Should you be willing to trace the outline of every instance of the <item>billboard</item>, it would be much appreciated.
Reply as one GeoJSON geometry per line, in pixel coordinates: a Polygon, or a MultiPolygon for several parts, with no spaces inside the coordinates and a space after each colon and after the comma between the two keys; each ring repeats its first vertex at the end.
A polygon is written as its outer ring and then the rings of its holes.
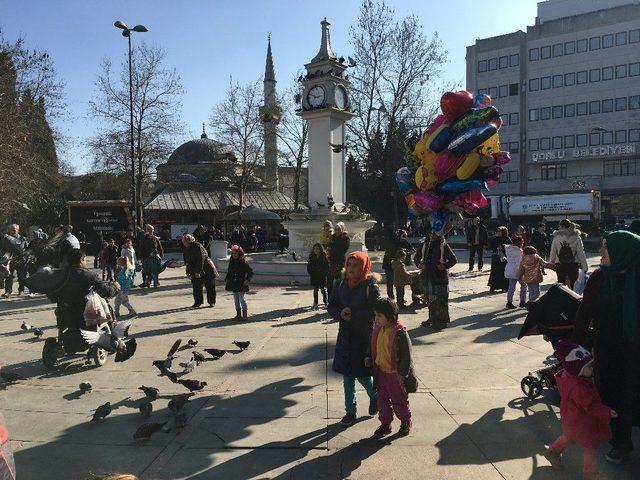
{"type": "Polygon", "coordinates": [[[557,215],[592,214],[597,217],[597,204],[595,196],[591,193],[580,193],[578,194],[566,194],[552,195],[530,196],[512,196],[510,200],[509,211],[509,216],[532,216],[557,215]]]}
{"type": "Polygon", "coordinates": [[[116,232],[125,232],[130,229],[131,221],[131,214],[129,206],[99,205],[86,206],[78,205],[69,205],[69,216],[70,222],[74,229],[74,233],[82,232],[86,237],[86,241],[92,245],[95,245],[99,238],[109,238],[116,232]]]}

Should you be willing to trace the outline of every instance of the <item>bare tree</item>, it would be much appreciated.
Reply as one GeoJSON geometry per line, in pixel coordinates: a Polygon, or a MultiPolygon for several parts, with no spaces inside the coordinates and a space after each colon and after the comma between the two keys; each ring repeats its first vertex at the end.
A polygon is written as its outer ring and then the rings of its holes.
{"type": "Polygon", "coordinates": [[[259,110],[262,100],[262,87],[258,81],[242,85],[235,81],[230,77],[225,99],[214,107],[209,122],[218,139],[232,148],[236,156],[238,163],[235,182],[238,189],[240,210],[244,205],[244,199],[247,186],[255,181],[255,171],[264,164],[263,149],[263,130],[259,110]]]}
{"type": "MultiPolygon", "coordinates": [[[[139,207],[137,218],[141,221],[143,191],[153,175],[158,164],[166,160],[172,151],[174,139],[183,130],[180,118],[183,89],[181,79],[175,68],[166,67],[166,54],[161,48],[142,43],[133,49],[132,60],[134,139],[134,151],[138,166],[136,178],[137,199],[139,207]]],[[[110,60],[106,59],[102,62],[100,73],[96,82],[96,92],[89,104],[91,114],[101,122],[98,131],[89,141],[94,157],[94,170],[118,173],[131,171],[130,148],[130,107],[128,61],[125,57],[116,72],[110,60]]]]}
{"type": "MultiPolygon", "coordinates": [[[[303,169],[308,165],[308,125],[306,121],[297,114],[297,109],[301,92],[299,83],[295,79],[291,85],[285,92],[279,103],[283,106],[283,115],[278,132],[278,137],[283,148],[281,148],[281,161],[287,166],[294,168],[294,183],[293,187],[294,191],[293,197],[294,203],[294,209],[298,209],[300,202],[305,203],[305,199],[300,199],[300,191],[303,169]]],[[[298,78],[299,74],[294,77],[298,78]]]]}

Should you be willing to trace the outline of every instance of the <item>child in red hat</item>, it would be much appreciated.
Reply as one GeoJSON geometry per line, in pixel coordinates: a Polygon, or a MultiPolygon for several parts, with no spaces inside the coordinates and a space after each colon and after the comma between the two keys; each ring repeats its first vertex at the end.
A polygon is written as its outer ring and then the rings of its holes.
{"type": "Polygon", "coordinates": [[[554,467],[561,468],[560,462],[562,454],[566,448],[575,443],[581,446],[584,452],[583,461],[583,472],[585,480],[594,480],[596,476],[596,462],[597,448],[608,441],[611,437],[610,420],[618,416],[616,412],[602,404],[599,394],[592,379],[593,373],[593,357],[591,353],[579,345],[567,340],[563,339],[558,342],[555,353],[556,358],[562,362],[563,368],[555,376],[561,399],[560,411],[563,434],[545,451],[544,455],[554,467]]]}

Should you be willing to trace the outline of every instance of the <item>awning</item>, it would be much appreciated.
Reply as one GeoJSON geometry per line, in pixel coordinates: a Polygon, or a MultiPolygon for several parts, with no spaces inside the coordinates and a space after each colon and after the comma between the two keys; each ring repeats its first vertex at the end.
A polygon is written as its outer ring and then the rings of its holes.
{"type": "MultiPolygon", "coordinates": [[[[206,191],[185,189],[177,190],[164,189],[146,204],[145,210],[150,211],[158,210],[163,211],[171,210],[176,211],[194,210],[199,211],[224,211],[227,207],[240,206],[239,197],[237,191],[227,190],[212,190],[206,191]]],[[[252,205],[259,209],[280,212],[292,211],[294,207],[294,201],[286,195],[276,190],[255,190],[245,192],[243,201],[244,205],[252,205]]]]}
{"type": "Polygon", "coordinates": [[[277,214],[268,210],[261,209],[251,205],[245,208],[243,208],[239,215],[237,211],[229,214],[224,217],[224,221],[236,221],[240,219],[242,220],[259,221],[279,221],[283,219],[277,214]]]}

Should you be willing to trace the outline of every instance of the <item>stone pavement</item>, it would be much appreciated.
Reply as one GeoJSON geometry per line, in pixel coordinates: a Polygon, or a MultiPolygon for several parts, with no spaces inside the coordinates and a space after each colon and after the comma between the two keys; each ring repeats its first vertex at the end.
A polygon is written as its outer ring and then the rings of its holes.
{"type": "MultiPolygon", "coordinates": [[[[114,363],[112,356],[104,367],[85,366],[78,358],[67,361],[55,371],[46,371],[39,360],[44,342],[18,329],[22,321],[46,327],[45,337],[55,335],[53,308],[44,298],[16,298],[0,303],[0,363],[29,378],[21,383],[0,388],[0,405],[8,424],[16,459],[19,480],[81,480],[96,472],[121,471],[133,473],[144,479],[246,479],[253,478],[336,479],[340,478],[503,479],[580,479],[581,453],[577,447],[567,453],[565,472],[554,471],[540,454],[560,431],[556,393],[548,392],[537,403],[524,399],[518,384],[528,371],[542,367],[552,348],[538,336],[515,340],[525,312],[504,310],[504,294],[489,295],[486,286],[487,272],[466,274],[463,254],[451,284],[451,327],[439,333],[420,326],[427,312],[402,315],[412,339],[419,391],[409,396],[415,422],[410,437],[376,441],[369,438],[379,422],[365,415],[367,400],[363,391],[359,391],[361,419],[356,425],[346,430],[337,425],[344,412],[341,378],[330,370],[337,327],[323,312],[310,311],[311,291],[296,288],[259,287],[247,297],[251,315],[249,322],[234,322],[232,297],[219,286],[217,307],[191,311],[190,285],[178,269],[165,272],[159,290],[136,291],[130,298],[140,313],[130,331],[138,340],[137,354],[127,363],[114,363]],[[172,420],[166,405],[170,396],[187,390],[159,376],[150,362],[163,356],[177,338],[199,340],[198,350],[207,347],[235,349],[232,340],[251,340],[251,347],[243,352],[232,351],[218,361],[207,361],[186,377],[206,380],[209,384],[191,400],[189,424],[183,430],[157,434],[145,443],[133,442],[132,433],[145,421],[137,411],[140,384],[159,387],[163,397],[155,401],[151,421],[172,420]],[[115,411],[101,423],[89,422],[93,409],[108,400],[115,411]],[[93,392],[79,396],[78,384],[85,379],[93,384],[93,392]]],[[[636,455],[631,463],[614,469],[600,462],[608,480],[640,478],[640,458],[636,455]]],[[[187,359],[189,349],[180,353],[187,359]]]]}

